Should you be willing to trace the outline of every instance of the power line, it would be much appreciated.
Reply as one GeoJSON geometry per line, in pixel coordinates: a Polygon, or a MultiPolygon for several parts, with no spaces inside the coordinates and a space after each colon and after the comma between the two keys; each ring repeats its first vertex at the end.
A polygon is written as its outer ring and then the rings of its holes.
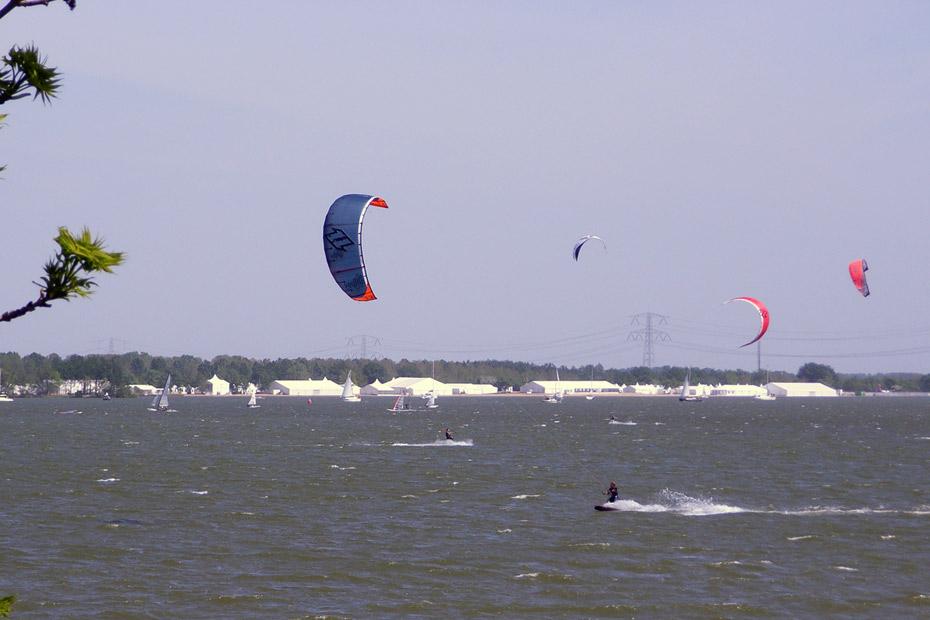
{"type": "Polygon", "coordinates": [[[669,334],[664,331],[656,329],[654,325],[663,325],[668,323],[668,316],[660,315],[650,312],[634,315],[630,324],[637,325],[644,321],[645,327],[639,330],[631,331],[628,337],[629,340],[643,340],[644,344],[643,361],[643,367],[654,368],[654,354],[653,343],[658,340],[666,341],[671,339],[669,334]]]}
{"type": "Polygon", "coordinates": [[[369,346],[376,347],[381,347],[381,339],[375,336],[363,335],[350,336],[345,346],[352,348],[344,357],[345,359],[379,359],[373,353],[371,358],[369,358],[369,346]]]}

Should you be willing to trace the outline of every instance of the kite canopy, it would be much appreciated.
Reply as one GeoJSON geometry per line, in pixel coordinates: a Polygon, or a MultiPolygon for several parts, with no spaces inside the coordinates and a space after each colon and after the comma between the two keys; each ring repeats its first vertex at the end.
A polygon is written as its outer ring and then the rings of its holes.
{"type": "Polygon", "coordinates": [[[599,240],[604,247],[606,253],[606,245],[601,238],[595,235],[588,235],[581,238],[575,245],[573,251],[573,256],[575,261],[577,261],[582,247],[584,244],[593,239],[599,240]]]}
{"type": "Polygon", "coordinates": [[[760,314],[761,322],[761,327],[759,332],[755,338],[741,346],[740,348],[747,346],[756,342],[764,335],[767,330],[769,323],[769,313],[764,304],[754,298],[744,297],[737,297],[724,302],[724,304],[736,301],[743,301],[753,305],[760,314]]]}
{"type": "Polygon", "coordinates": [[[868,269],[868,265],[865,259],[852,261],[849,265],[849,270],[852,281],[863,297],[867,297],[869,294],[869,290],[865,274],[868,269]]]}
{"type": "Polygon", "coordinates": [[[367,195],[349,194],[338,198],[331,206],[324,221],[323,230],[323,242],[326,259],[333,278],[340,287],[350,298],[360,301],[368,301],[376,299],[369,284],[362,253],[362,221],[369,206],[389,207],[383,199],[367,195]]]}

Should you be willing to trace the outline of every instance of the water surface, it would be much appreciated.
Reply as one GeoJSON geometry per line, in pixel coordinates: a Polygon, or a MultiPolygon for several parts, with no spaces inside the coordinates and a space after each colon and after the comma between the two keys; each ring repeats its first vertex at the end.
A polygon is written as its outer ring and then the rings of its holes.
{"type": "Polygon", "coordinates": [[[0,404],[0,549],[0,594],[17,594],[16,618],[435,618],[439,617],[656,618],[857,618],[930,616],[930,398],[782,399],[772,402],[720,398],[685,404],[670,398],[570,398],[555,406],[531,397],[442,398],[440,409],[393,415],[388,397],[343,404],[336,399],[264,398],[258,410],[246,409],[246,398],[173,398],[170,414],[147,412],[148,400],[34,399],[0,404]],[[619,485],[622,512],[594,512],[610,480],[619,485]],[[439,441],[446,426],[454,429],[455,442],[439,441]]]}

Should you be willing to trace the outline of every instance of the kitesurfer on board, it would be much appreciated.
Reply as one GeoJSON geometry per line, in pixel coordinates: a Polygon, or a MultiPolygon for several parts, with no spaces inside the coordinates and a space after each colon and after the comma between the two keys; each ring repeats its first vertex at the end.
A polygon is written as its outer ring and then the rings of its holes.
{"type": "Polygon", "coordinates": [[[611,481],[608,491],[604,493],[609,496],[608,497],[607,503],[610,503],[618,500],[618,489],[615,483],[611,481]]]}
{"type": "Polygon", "coordinates": [[[452,433],[449,428],[445,428],[445,439],[450,441],[454,439],[452,433]]]}

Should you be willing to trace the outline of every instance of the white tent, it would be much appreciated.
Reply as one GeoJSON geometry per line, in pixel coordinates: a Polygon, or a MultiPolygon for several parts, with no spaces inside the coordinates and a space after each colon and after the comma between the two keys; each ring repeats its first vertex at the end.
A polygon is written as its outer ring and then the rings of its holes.
{"type": "Polygon", "coordinates": [[[230,382],[220,379],[215,373],[212,378],[206,381],[210,386],[209,393],[216,395],[225,395],[230,394],[230,382]]]}
{"type": "Polygon", "coordinates": [[[343,390],[343,386],[325,378],[321,380],[281,380],[272,382],[269,388],[270,393],[275,394],[298,396],[341,396],[343,390]]]}
{"type": "Polygon", "coordinates": [[[838,394],[836,390],[821,383],[768,383],[765,387],[769,394],[779,397],[836,397],[838,394]]]}
{"type": "Polygon", "coordinates": [[[758,395],[767,395],[767,390],[765,387],[746,384],[726,384],[714,386],[710,391],[710,396],[739,397],[754,397],[758,395]]]}

